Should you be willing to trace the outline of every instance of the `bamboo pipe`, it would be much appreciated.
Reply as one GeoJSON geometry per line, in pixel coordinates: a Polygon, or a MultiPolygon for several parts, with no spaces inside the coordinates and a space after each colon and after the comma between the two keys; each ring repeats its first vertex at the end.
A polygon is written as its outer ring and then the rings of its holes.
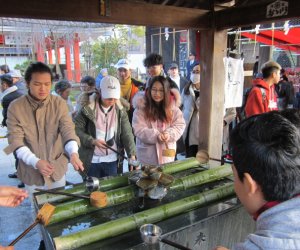
{"type": "MultiPolygon", "coordinates": [[[[204,166],[207,164],[199,164],[198,160],[194,157],[190,157],[192,158],[188,158],[170,163],[167,163],[160,166],[163,172],[167,174],[171,174],[183,171],[189,169],[193,168],[197,168],[200,166],[204,166]]],[[[128,180],[128,174],[126,174],[121,176],[107,177],[99,179],[100,185],[99,191],[106,191],[129,185],[128,180]]],[[[36,200],[39,205],[43,204],[47,202],[59,202],[69,200],[71,199],[67,196],[46,194],[42,194],[35,196],[36,200]]],[[[64,192],[68,193],[81,194],[85,194],[86,192],[85,184],[75,185],[74,188],[64,190],[64,192]]]]}
{"type": "MultiPolygon", "coordinates": [[[[179,178],[174,181],[169,188],[175,191],[180,190],[184,190],[207,183],[212,182],[231,175],[232,173],[231,166],[227,164],[215,168],[207,170],[194,174],[179,178]]],[[[50,224],[58,223],[58,222],[76,217],[82,214],[85,214],[97,210],[95,207],[90,206],[86,200],[77,200],[74,201],[58,205],[57,206],[54,214],[51,219],[50,224]]],[[[105,192],[105,202],[101,202],[104,206],[100,208],[102,208],[119,204],[130,201],[135,197],[135,193],[137,188],[134,184],[129,186],[105,192]]]]}
{"type": "Polygon", "coordinates": [[[130,231],[139,229],[142,224],[149,223],[155,223],[177,215],[186,211],[197,208],[209,203],[214,202],[234,194],[234,188],[233,184],[229,184],[207,191],[176,201],[154,208],[150,209],[125,217],[114,220],[74,233],[54,238],[53,240],[57,250],[75,249],[104,239],[113,237],[130,231]]]}

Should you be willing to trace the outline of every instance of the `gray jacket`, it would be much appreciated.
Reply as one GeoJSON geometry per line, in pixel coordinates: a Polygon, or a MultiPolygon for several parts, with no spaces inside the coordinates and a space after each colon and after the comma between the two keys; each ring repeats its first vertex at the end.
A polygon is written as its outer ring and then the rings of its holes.
{"type": "Polygon", "coordinates": [[[199,141],[199,113],[200,99],[200,95],[196,100],[195,95],[193,90],[192,83],[189,87],[189,95],[185,94],[185,89],[182,91],[181,96],[182,103],[183,109],[182,108],[183,115],[186,125],[183,135],[183,138],[185,142],[186,138],[188,130],[189,130],[189,145],[198,145],[199,141]]]}
{"type": "Polygon", "coordinates": [[[296,250],[300,250],[300,197],[299,197],[286,201],[271,208],[262,213],[258,218],[257,223],[257,227],[256,231],[252,234],[248,235],[245,241],[234,246],[231,250],[296,250]]]}

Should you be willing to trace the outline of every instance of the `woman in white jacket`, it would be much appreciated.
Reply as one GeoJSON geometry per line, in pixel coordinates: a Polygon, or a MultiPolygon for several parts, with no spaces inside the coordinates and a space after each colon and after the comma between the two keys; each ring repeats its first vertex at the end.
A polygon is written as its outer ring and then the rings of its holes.
{"type": "Polygon", "coordinates": [[[183,134],[183,138],[185,145],[186,153],[186,157],[195,157],[197,153],[198,149],[199,137],[199,114],[198,109],[199,111],[200,95],[200,65],[195,65],[193,68],[190,79],[191,79],[190,83],[186,85],[182,92],[181,97],[183,107],[182,112],[183,110],[183,116],[186,123],[186,127],[183,134]]]}

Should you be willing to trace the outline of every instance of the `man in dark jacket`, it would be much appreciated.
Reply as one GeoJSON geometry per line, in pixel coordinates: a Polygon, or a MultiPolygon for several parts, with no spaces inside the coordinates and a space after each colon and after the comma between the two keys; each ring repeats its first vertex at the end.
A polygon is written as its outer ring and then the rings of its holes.
{"type": "Polygon", "coordinates": [[[172,63],[169,68],[168,72],[169,76],[177,85],[181,93],[186,84],[190,83],[189,82],[186,78],[179,75],[179,69],[177,64],[176,63],[172,63]]]}
{"type": "Polygon", "coordinates": [[[9,104],[15,99],[23,95],[13,83],[13,80],[11,76],[7,74],[1,76],[1,91],[2,93],[1,98],[1,102],[3,109],[2,113],[3,115],[2,126],[6,126],[7,112],[9,104]]]}
{"type": "MultiPolygon", "coordinates": [[[[1,76],[1,103],[3,108],[2,112],[3,118],[2,122],[2,126],[7,126],[6,122],[7,118],[7,111],[10,103],[17,98],[23,95],[22,94],[18,89],[17,86],[14,85],[12,77],[8,74],[5,74],[1,76]]],[[[17,178],[17,176],[16,172],[13,173],[8,175],[9,178],[17,178]]],[[[19,189],[24,187],[24,183],[20,182],[18,185],[19,189]]],[[[16,161],[15,162],[16,170],[18,165],[18,160],[15,156],[16,161]]]]}
{"type": "Polygon", "coordinates": [[[190,80],[190,76],[193,69],[198,63],[199,65],[199,61],[196,60],[195,57],[196,59],[196,54],[194,52],[190,52],[189,55],[189,56],[186,66],[187,74],[186,78],[189,80],[190,80]]]}

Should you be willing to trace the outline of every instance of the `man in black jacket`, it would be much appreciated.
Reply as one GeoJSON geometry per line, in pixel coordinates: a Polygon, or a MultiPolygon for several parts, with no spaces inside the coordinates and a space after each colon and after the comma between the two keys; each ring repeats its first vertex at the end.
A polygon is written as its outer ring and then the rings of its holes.
{"type": "MultiPolygon", "coordinates": [[[[14,100],[23,95],[21,91],[19,91],[17,86],[15,85],[14,85],[12,77],[8,74],[5,74],[1,76],[1,93],[2,91],[0,98],[3,109],[2,112],[3,118],[2,122],[2,126],[7,126],[6,122],[7,118],[7,111],[10,103],[14,100]]],[[[17,176],[16,171],[15,173],[9,174],[8,177],[11,178],[17,178],[17,176]]],[[[21,188],[25,186],[22,182],[18,184],[18,187],[21,188]]],[[[15,157],[16,161],[15,165],[17,169],[18,161],[16,157],[15,157]]]]}
{"type": "Polygon", "coordinates": [[[22,94],[18,89],[17,86],[14,85],[13,80],[11,76],[7,74],[5,74],[1,76],[1,91],[2,93],[0,98],[3,109],[2,113],[3,115],[2,126],[6,126],[7,112],[9,104],[14,100],[19,97],[23,95],[22,94]]]}

